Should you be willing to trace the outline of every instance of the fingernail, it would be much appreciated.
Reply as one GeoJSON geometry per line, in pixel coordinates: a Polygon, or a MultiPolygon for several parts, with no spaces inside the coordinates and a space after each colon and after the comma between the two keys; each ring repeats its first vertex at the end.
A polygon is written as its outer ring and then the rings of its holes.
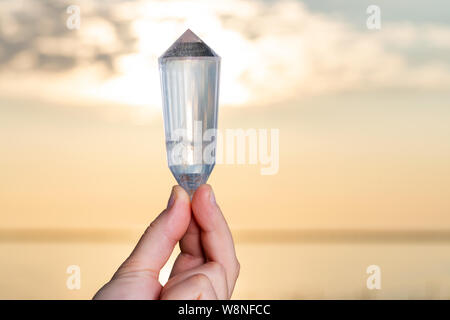
{"type": "Polygon", "coordinates": [[[216,201],[214,193],[211,187],[210,189],[210,200],[212,204],[216,205],[216,201]]]}
{"type": "Polygon", "coordinates": [[[175,187],[173,187],[171,193],[169,200],[168,199],[167,209],[171,208],[175,201],[175,187]]]}

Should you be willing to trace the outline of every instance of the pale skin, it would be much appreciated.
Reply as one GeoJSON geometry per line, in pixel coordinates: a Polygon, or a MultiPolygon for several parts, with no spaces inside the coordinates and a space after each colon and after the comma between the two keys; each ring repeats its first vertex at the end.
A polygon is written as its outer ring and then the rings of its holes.
{"type": "Polygon", "coordinates": [[[196,191],[191,201],[185,190],[179,186],[174,185],[167,207],[149,226],[130,255],[119,268],[110,281],[101,288],[93,299],[106,299],[195,300],[230,299],[239,273],[240,266],[236,256],[232,235],[224,217],[216,202],[212,188],[208,185],[202,185],[196,191]],[[174,264],[168,281],[163,287],[158,280],[160,270],[165,265],[177,243],[181,251],[174,264]]]}

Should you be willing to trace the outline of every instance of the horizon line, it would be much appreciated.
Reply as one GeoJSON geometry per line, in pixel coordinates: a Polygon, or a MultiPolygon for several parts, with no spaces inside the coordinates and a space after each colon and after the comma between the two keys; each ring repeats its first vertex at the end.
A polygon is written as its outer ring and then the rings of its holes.
{"type": "MultiPolygon", "coordinates": [[[[231,231],[235,240],[238,244],[252,243],[340,243],[354,244],[367,243],[436,243],[450,243],[450,229],[352,229],[277,229],[273,230],[267,229],[236,229],[231,231]]],[[[145,228],[83,228],[0,228],[0,243],[11,242],[35,242],[39,243],[60,242],[77,242],[124,243],[137,241],[145,228]]]]}

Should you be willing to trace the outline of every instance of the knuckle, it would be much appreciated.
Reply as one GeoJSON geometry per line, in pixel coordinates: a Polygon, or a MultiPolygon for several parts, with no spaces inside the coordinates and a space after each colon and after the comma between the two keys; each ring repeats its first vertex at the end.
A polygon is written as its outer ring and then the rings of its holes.
{"type": "Polygon", "coordinates": [[[115,275],[131,272],[137,271],[140,268],[141,264],[138,260],[132,257],[128,257],[122,264],[117,271],[115,275]]]}
{"type": "Polygon", "coordinates": [[[149,233],[150,232],[155,228],[158,223],[159,219],[160,220],[159,218],[163,215],[166,210],[162,210],[164,211],[161,211],[159,215],[149,224],[144,233],[145,234],[149,233]]]}
{"type": "Polygon", "coordinates": [[[239,276],[241,267],[240,263],[236,258],[235,265],[235,269],[236,279],[239,276]]]}
{"type": "Polygon", "coordinates": [[[192,276],[191,279],[196,286],[203,288],[207,288],[211,286],[209,278],[205,275],[201,273],[199,273],[192,276]]]}
{"type": "Polygon", "coordinates": [[[217,262],[211,261],[213,262],[209,262],[206,264],[207,266],[213,273],[218,274],[222,276],[225,276],[226,272],[225,269],[222,264],[221,264],[217,262]]]}
{"type": "Polygon", "coordinates": [[[153,278],[157,279],[159,275],[159,272],[150,268],[144,267],[142,263],[138,259],[128,258],[119,268],[113,276],[113,280],[114,279],[129,277],[153,278]]]}

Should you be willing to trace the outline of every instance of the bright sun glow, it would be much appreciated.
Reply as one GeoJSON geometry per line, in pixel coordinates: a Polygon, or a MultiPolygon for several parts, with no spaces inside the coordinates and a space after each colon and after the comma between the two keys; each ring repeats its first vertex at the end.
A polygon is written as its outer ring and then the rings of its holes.
{"type": "MultiPolygon", "coordinates": [[[[230,0],[225,3],[202,0],[173,2],[159,1],[117,2],[111,14],[114,19],[108,19],[95,14],[98,9],[89,1],[81,1],[79,6],[83,8],[83,19],[80,29],[68,36],[54,37],[38,37],[36,44],[48,54],[70,58],[74,53],[78,57],[95,57],[99,49],[112,68],[105,68],[104,61],[90,58],[82,59],[71,69],[53,73],[38,69],[23,78],[13,69],[0,78],[0,90],[11,94],[20,93],[26,88],[29,95],[47,99],[93,103],[102,102],[144,108],[150,112],[161,110],[161,93],[157,58],[189,27],[222,57],[220,88],[220,106],[267,106],[295,100],[303,96],[330,93],[349,90],[387,88],[447,88],[450,84],[450,67],[444,59],[431,60],[418,66],[411,66],[407,52],[425,43],[432,44],[434,49],[444,49],[449,47],[448,37],[442,36],[450,33],[450,28],[429,24],[426,28],[411,24],[392,24],[376,33],[369,33],[353,27],[332,16],[318,15],[307,9],[300,1],[269,2],[242,0],[230,0]],[[136,41],[122,42],[122,33],[136,41]],[[402,50],[392,50],[393,43],[402,50]]],[[[22,54],[13,59],[12,65],[32,66],[36,58],[31,55],[22,54]]]]}

